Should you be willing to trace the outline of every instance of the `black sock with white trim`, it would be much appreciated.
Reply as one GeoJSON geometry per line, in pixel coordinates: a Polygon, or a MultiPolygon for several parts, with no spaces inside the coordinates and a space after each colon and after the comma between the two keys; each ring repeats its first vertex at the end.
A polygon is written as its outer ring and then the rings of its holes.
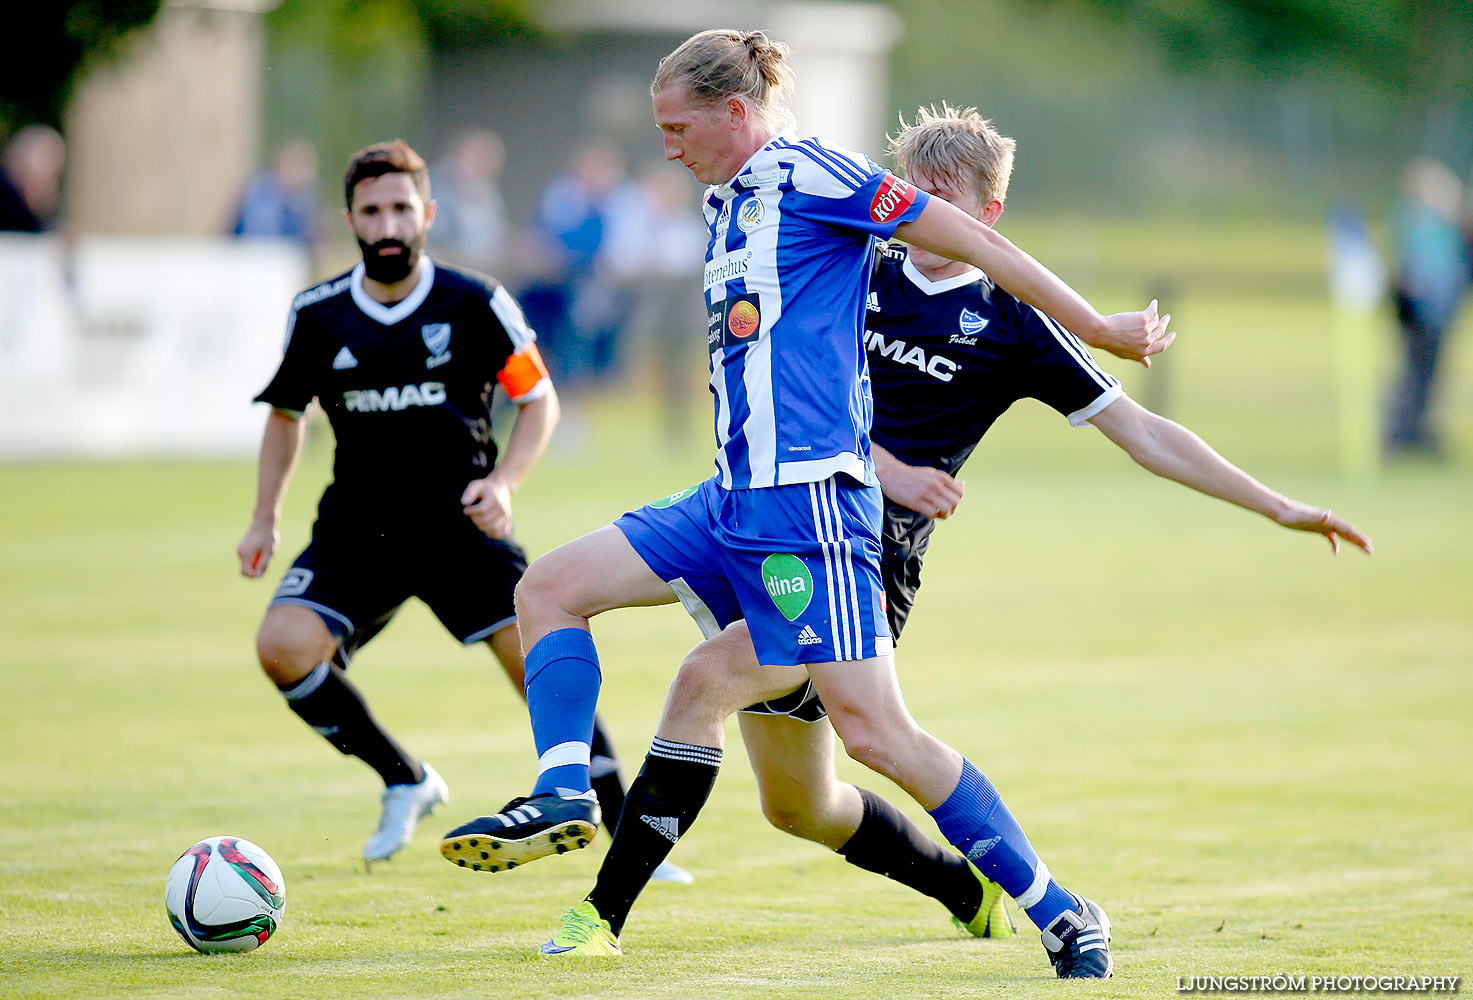
{"type": "Polygon", "coordinates": [[[421,782],[425,777],[420,763],[403,749],[375,718],[362,696],[340,668],[324,661],[299,682],[279,688],[292,711],[343,754],[358,757],[375,770],[387,785],[421,782]]]}
{"type": "Polygon", "coordinates": [[[722,749],[667,741],[656,737],[640,772],[630,786],[614,839],[601,865],[595,887],[588,897],[602,918],[608,921],[614,934],[619,935],[632,906],[658,866],[664,861],[679,838],[687,831],[706,802],[713,787],[722,758],[722,749]]]}
{"type": "Polygon", "coordinates": [[[837,852],[853,865],[897,881],[935,899],[966,924],[975,918],[982,903],[982,886],[961,854],[937,843],[895,806],[871,791],[859,787],[864,812],[860,825],[849,839],[837,852]]]}

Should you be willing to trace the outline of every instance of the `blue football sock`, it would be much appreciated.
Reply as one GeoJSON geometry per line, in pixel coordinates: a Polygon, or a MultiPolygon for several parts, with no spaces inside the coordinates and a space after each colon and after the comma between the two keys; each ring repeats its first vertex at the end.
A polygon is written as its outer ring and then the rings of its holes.
{"type": "Polygon", "coordinates": [[[529,650],[525,659],[525,686],[535,745],[539,756],[539,773],[532,795],[545,793],[576,794],[591,791],[589,764],[595,710],[602,677],[592,636],[583,629],[567,628],[548,633],[529,650]]]}
{"type": "Polygon", "coordinates": [[[1079,906],[1074,896],[1055,882],[991,782],[964,758],[961,776],[951,795],[931,813],[943,835],[986,876],[999,884],[1041,929],[1047,928],[1062,912],[1079,906]]]}

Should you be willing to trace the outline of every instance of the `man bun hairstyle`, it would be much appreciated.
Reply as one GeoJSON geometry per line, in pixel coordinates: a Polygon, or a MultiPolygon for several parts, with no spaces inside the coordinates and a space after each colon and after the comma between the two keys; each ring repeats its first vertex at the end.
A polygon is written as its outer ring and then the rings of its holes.
{"type": "Polygon", "coordinates": [[[918,170],[975,191],[982,203],[994,199],[1005,202],[1016,144],[1014,139],[1002,135],[973,107],[957,109],[944,102],[940,106],[920,107],[914,124],[901,119],[899,132],[889,138],[889,151],[897,167],[908,175],[918,170]]]}
{"type": "Polygon", "coordinates": [[[430,201],[430,188],[427,165],[421,156],[402,140],[397,139],[392,141],[373,144],[355,153],[350,162],[344,179],[344,190],[346,206],[351,212],[355,187],[361,181],[393,173],[409,174],[423,201],[430,201]]]}
{"type": "Polygon", "coordinates": [[[651,95],[672,84],[683,84],[697,102],[711,106],[734,95],[745,97],[753,106],[760,121],[774,132],[795,125],[790,105],[795,80],[788,62],[789,50],[785,44],[771,39],[761,30],[746,32],[733,29],[711,29],[692,36],[661,60],[650,88],[651,95]]]}

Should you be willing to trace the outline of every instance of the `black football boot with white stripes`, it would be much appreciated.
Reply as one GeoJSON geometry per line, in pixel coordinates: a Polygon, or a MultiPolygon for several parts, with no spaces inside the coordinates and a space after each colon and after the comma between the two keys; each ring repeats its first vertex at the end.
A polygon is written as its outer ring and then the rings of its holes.
{"type": "Polygon", "coordinates": [[[1054,967],[1058,978],[1110,978],[1113,973],[1113,958],[1110,951],[1111,927],[1109,918],[1098,904],[1078,896],[1081,904],[1080,911],[1065,911],[1042,934],[1042,942],[1054,967]]]}
{"type": "Polygon", "coordinates": [[[441,839],[441,855],[458,866],[477,871],[496,872],[515,868],[530,861],[587,847],[593,841],[600,819],[599,805],[593,795],[565,798],[550,792],[530,797],[519,797],[512,800],[498,814],[478,817],[452,830],[441,839]]]}

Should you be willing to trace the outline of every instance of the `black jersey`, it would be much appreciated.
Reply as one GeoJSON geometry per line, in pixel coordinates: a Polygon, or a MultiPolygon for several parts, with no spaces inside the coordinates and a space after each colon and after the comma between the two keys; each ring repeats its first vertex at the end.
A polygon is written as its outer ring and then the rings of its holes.
{"type": "Polygon", "coordinates": [[[903,249],[886,247],[877,260],[868,295],[865,338],[874,396],[873,441],[908,464],[937,468],[955,476],[986,430],[1015,400],[1030,397],[1043,401],[1079,426],[1123,394],[1118,380],[1097,366],[1085,345],[1051,318],[1016,299],[977,269],[933,283],[916,269],[903,249]]]}
{"type": "Polygon", "coordinates": [[[344,507],[367,515],[380,510],[462,516],[459,499],[467,483],[488,474],[496,460],[489,405],[498,381],[512,400],[526,402],[549,391],[550,383],[535,346],[535,336],[512,297],[494,280],[423,260],[420,280],[406,298],[391,306],[374,301],[363,288],[363,265],[299,294],[292,305],[283,360],[273,379],[255,399],[286,411],[302,412],[315,397],[328,415],[336,440],[333,481],[322,498],[321,510],[344,507]]]}

